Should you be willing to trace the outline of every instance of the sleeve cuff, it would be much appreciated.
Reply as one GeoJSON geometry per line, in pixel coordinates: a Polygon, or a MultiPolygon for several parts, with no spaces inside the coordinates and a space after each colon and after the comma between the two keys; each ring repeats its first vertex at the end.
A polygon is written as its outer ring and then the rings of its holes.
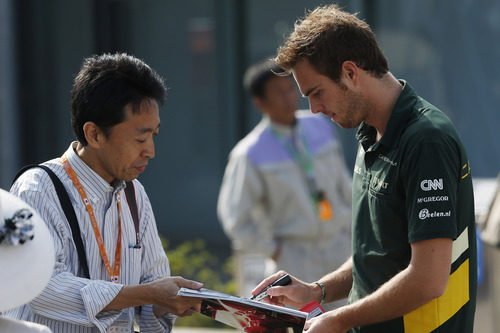
{"type": "Polygon", "coordinates": [[[123,285],[113,283],[104,281],[92,280],[88,285],[81,289],[81,294],[86,312],[89,320],[92,323],[102,332],[106,332],[107,328],[120,316],[122,310],[117,310],[101,312],[117,295],[120,291],[123,285]]]}

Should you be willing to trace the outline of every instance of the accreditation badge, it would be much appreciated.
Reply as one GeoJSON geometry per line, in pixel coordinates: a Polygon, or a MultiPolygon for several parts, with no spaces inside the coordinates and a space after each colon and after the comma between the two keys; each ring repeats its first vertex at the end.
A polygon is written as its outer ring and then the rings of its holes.
{"type": "Polygon", "coordinates": [[[325,194],[323,191],[318,191],[316,197],[316,201],[318,216],[320,220],[324,222],[332,219],[334,215],[332,207],[325,194]]]}

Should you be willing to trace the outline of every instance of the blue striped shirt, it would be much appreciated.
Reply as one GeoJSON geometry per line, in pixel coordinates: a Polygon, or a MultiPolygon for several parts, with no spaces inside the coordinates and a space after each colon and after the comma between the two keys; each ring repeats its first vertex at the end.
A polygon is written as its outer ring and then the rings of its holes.
{"type": "Polygon", "coordinates": [[[30,169],[21,176],[11,188],[11,192],[20,197],[37,210],[48,226],[54,241],[56,253],[56,262],[52,278],[43,292],[28,304],[7,312],[6,316],[43,324],[51,328],[54,333],[81,332],[133,332],[134,319],[139,325],[142,332],[170,332],[175,316],[168,314],[160,318],[155,317],[151,305],[112,311],[102,311],[104,307],[112,301],[124,285],[135,285],[150,282],[159,278],[170,275],[169,263],[158,235],[156,224],[150,202],[142,185],[135,179],[134,184],[140,223],[139,238],[140,248],[133,248],[136,242],[136,235],[133,221],[124,192],[125,182],[113,187],[82,161],[72,149],[76,143],[72,143],[66,153],[69,162],[75,171],[91,202],[111,265],[114,261],[118,223],[117,194],[121,194],[122,218],[122,245],[120,279],[118,284],[110,282],[108,274],[101,258],[88,213],[76,188],[62,166],[60,157],[44,163],[52,169],[62,182],[67,190],[77,217],[86,254],[90,273],[90,279],[82,278],[77,252],[73,242],[71,230],[61,207],[53,185],[47,173],[39,168],[30,169]]]}

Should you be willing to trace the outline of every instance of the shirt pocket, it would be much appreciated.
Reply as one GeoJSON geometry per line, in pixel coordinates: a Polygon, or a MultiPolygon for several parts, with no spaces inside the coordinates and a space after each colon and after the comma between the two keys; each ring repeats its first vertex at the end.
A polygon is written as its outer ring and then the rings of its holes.
{"type": "Polygon", "coordinates": [[[129,246],[126,251],[127,255],[126,261],[122,265],[124,264],[125,272],[121,271],[126,275],[126,281],[122,281],[122,283],[131,284],[138,284],[141,282],[142,268],[142,254],[143,250],[142,247],[135,247],[129,246]]]}

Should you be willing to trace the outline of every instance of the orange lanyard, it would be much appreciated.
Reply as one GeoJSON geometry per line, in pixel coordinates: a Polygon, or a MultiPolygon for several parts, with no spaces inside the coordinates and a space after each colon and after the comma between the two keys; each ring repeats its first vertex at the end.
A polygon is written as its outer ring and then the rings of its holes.
{"type": "Polygon", "coordinates": [[[62,165],[75,186],[77,188],[88,213],[90,218],[94,233],[99,249],[101,257],[112,282],[118,283],[120,275],[121,255],[121,224],[122,220],[121,207],[121,197],[119,193],[117,194],[118,222],[118,235],[117,239],[114,264],[112,269],[105,249],[103,241],[93,209],[83,187],[80,182],[75,172],[71,166],[65,154],[62,157],[62,165]]]}

